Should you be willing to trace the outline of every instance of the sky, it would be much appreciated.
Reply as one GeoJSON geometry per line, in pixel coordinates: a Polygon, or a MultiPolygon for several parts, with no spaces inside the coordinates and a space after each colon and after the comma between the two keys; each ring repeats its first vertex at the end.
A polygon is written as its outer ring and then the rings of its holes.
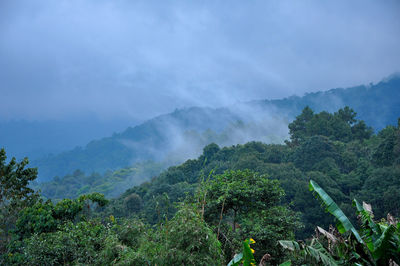
{"type": "Polygon", "coordinates": [[[188,106],[205,106],[216,107],[257,99],[274,99],[334,88],[374,83],[395,72],[400,72],[400,0],[379,1],[361,0],[314,1],[254,0],[245,1],[231,0],[168,1],[98,0],[38,0],[34,1],[0,0],[0,120],[15,119],[38,120],[54,119],[59,120],[83,116],[93,116],[108,120],[126,118],[141,120],[188,106]]]}

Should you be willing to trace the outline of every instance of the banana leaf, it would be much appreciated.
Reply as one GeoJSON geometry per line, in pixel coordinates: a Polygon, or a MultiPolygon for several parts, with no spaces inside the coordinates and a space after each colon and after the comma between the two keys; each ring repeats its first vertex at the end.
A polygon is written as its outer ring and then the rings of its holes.
{"type": "Polygon", "coordinates": [[[337,224],[337,228],[341,234],[346,232],[351,231],[354,236],[357,240],[360,243],[364,244],[364,243],[361,237],[358,232],[347,217],[343,212],[333,200],[317,183],[310,179],[309,186],[310,191],[315,191],[316,194],[325,206],[326,210],[336,218],[338,222],[337,224]]]}

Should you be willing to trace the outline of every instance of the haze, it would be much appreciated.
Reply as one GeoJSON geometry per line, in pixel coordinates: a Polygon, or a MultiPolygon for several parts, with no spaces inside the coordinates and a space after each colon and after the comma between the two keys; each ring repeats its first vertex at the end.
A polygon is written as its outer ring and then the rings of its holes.
{"type": "Polygon", "coordinates": [[[400,1],[176,1],[153,1],[57,0],[24,1],[4,0],[0,2],[0,119],[60,120],[83,116],[94,116],[105,120],[120,119],[142,120],[186,106],[221,106],[254,99],[277,98],[314,91],[376,82],[392,73],[400,70],[400,1]]]}

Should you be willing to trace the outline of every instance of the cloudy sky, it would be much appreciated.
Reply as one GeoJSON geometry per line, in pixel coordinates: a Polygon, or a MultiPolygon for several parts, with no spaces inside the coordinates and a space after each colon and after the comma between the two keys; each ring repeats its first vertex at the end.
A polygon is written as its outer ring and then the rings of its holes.
{"type": "Polygon", "coordinates": [[[143,119],[178,108],[193,105],[220,106],[253,99],[277,98],[314,91],[376,82],[400,69],[400,0],[376,1],[342,1],[226,0],[179,1],[87,0],[40,0],[34,1],[0,0],[0,119],[20,119],[37,120],[70,118],[90,114],[109,119],[120,117],[143,119]]]}

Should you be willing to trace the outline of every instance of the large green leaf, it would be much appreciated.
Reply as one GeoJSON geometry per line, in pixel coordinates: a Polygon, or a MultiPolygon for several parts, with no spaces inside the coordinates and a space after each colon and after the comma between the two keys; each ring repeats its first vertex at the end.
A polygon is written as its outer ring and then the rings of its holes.
{"type": "Polygon", "coordinates": [[[256,262],[255,261],[252,250],[250,247],[250,242],[248,238],[247,240],[243,241],[243,249],[242,253],[236,254],[233,259],[229,262],[228,266],[235,266],[243,264],[243,266],[246,266],[255,265],[256,262]]]}
{"type": "Polygon", "coordinates": [[[311,244],[312,245],[309,245],[301,244],[295,241],[285,240],[280,240],[279,243],[284,249],[287,249],[296,253],[299,253],[305,256],[310,258],[319,264],[334,266],[339,265],[335,260],[323,246],[317,241],[313,240],[311,244]]]}
{"type": "Polygon", "coordinates": [[[375,240],[381,235],[381,231],[379,227],[373,220],[373,216],[371,206],[365,203],[361,204],[355,199],[354,198],[353,203],[357,209],[357,214],[358,214],[360,218],[362,223],[362,227],[363,239],[366,245],[370,252],[373,252],[375,248],[374,243],[375,240]]]}
{"type": "Polygon", "coordinates": [[[326,210],[330,213],[338,220],[337,227],[340,233],[344,233],[350,231],[351,231],[359,243],[363,243],[363,241],[358,232],[347,217],[343,212],[333,200],[317,183],[312,180],[310,180],[309,187],[310,191],[315,191],[319,198],[325,206],[326,210]]]}
{"type": "Polygon", "coordinates": [[[229,262],[227,266],[236,266],[240,265],[243,259],[243,253],[238,253],[240,254],[236,254],[233,259],[229,262]]]}
{"type": "Polygon", "coordinates": [[[389,260],[390,256],[389,254],[393,254],[397,253],[397,249],[396,244],[395,235],[396,228],[391,225],[387,225],[389,226],[382,226],[382,233],[380,237],[374,242],[374,248],[375,248],[372,253],[372,256],[376,259],[378,263],[385,263],[389,260]]]}

